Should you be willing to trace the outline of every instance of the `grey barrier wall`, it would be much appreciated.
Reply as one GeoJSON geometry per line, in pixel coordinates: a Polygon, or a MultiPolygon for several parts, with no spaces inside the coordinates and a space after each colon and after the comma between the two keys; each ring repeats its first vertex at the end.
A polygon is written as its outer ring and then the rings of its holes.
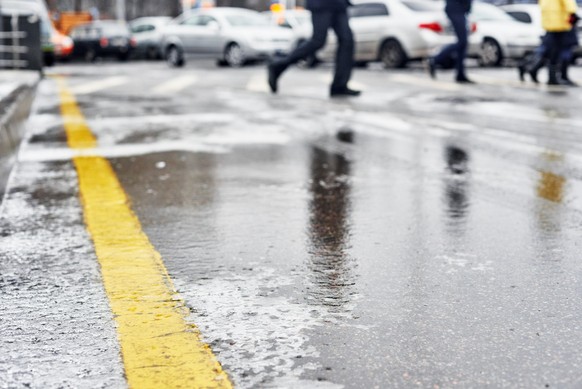
{"type": "MultiPolygon", "coordinates": [[[[40,76],[36,72],[32,75],[28,75],[26,81],[13,88],[10,93],[4,96],[0,96],[0,204],[3,197],[8,179],[16,158],[17,152],[24,134],[26,121],[28,118],[35,93],[36,86],[40,76]]],[[[0,74],[0,82],[11,75],[0,74]]],[[[21,78],[19,76],[10,78],[21,78]]]]}
{"type": "Polygon", "coordinates": [[[43,62],[41,42],[41,23],[40,18],[36,15],[19,15],[15,14],[11,15],[2,14],[0,26],[0,68],[7,69],[17,69],[42,70],[43,62]]]}

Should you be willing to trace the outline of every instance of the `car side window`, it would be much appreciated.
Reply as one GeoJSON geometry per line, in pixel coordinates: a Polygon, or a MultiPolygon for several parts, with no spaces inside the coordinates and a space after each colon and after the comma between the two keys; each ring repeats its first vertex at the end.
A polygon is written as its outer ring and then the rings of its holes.
{"type": "Polygon", "coordinates": [[[516,19],[521,22],[530,24],[532,23],[532,19],[530,15],[528,13],[520,11],[510,11],[507,13],[516,19]]]}
{"type": "Polygon", "coordinates": [[[387,6],[382,3],[366,3],[364,4],[359,4],[351,7],[350,12],[350,17],[361,17],[382,16],[388,16],[389,12],[387,6]]]}
{"type": "Polygon", "coordinates": [[[143,25],[133,25],[135,26],[131,26],[131,32],[135,34],[139,33],[143,31],[143,25]]]}
{"type": "Polygon", "coordinates": [[[200,22],[199,25],[204,26],[208,25],[208,23],[213,19],[206,15],[202,15],[200,18],[200,22]]]}
{"type": "Polygon", "coordinates": [[[153,31],[156,28],[152,25],[144,24],[145,25],[141,25],[134,27],[136,28],[132,28],[132,32],[135,33],[141,33],[153,31]]]}
{"type": "Polygon", "coordinates": [[[186,19],[182,22],[183,25],[196,26],[200,26],[202,21],[202,16],[200,15],[194,15],[196,16],[192,16],[186,19]]]}
{"type": "Polygon", "coordinates": [[[200,15],[199,26],[207,26],[211,23],[213,22],[218,23],[218,21],[213,17],[206,15],[200,15]]]}

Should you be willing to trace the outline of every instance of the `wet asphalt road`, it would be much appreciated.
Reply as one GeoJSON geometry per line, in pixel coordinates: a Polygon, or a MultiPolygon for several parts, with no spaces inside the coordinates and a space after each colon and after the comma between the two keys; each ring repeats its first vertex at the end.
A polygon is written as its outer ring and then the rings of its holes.
{"type": "MultiPolygon", "coordinates": [[[[478,86],[458,86],[446,72],[434,83],[419,69],[389,72],[374,67],[355,71],[354,85],[365,92],[356,100],[331,100],[327,97],[330,69],[291,70],[283,77],[277,97],[267,94],[262,66],[226,70],[202,60],[175,71],[160,63],[69,65],[55,68],[52,73],[65,76],[99,144],[99,152],[110,160],[149,239],[160,253],[177,289],[191,311],[188,321],[196,324],[237,388],[473,388],[477,387],[574,388],[582,387],[582,272],[579,231],[582,220],[582,89],[557,89],[517,83],[514,69],[471,69],[478,86]]],[[[2,349],[7,350],[0,358],[0,387],[125,387],[115,330],[90,242],[84,229],[74,169],[60,118],[55,82],[49,78],[42,83],[28,135],[3,206],[0,272],[2,349]]],[[[573,77],[582,80],[582,71],[574,68],[573,77]]]]}

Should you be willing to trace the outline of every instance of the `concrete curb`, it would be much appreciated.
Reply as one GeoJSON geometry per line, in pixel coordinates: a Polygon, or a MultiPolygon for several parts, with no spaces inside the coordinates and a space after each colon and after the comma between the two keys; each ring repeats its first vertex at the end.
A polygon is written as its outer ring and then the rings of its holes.
{"type": "Polygon", "coordinates": [[[4,197],[5,188],[16,157],[19,146],[24,135],[25,124],[30,112],[36,89],[40,79],[40,73],[29,71],[0,71],[0,199],[4,197]]]}

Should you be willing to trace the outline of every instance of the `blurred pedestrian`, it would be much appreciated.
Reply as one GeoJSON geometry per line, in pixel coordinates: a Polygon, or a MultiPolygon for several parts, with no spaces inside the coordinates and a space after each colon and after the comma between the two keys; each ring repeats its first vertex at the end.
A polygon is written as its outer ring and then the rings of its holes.
{"type": "MultiPolygon", "coordinates": [[[[546,44],[547,36],[542,37],[542,44],[529,56],[525,60],[518,64],[518,69],[519,77],[522,82],[525,80],[525,73],[529,74],[533,82],[537,83],[539,82],[537,76],[540,69],[548,63],[549,55],[548,42],[546,44]]],[[[578,46],[578,40],[576,28],[574,25],[572,28],[567,34],[564,47],[563,47],[559,57],[559,69],[557,77],[560,84],[572,86],[577,86],[577,84],[570,79],[568,75],[568,70],[573,59],[574,53],[573,54],[574,48],[578,46]]]]}
{"type": "Polygon", "coordinates": [[[568,74],[568,70],[574,58],[574,50],[579,44],[576,24],[578,20],[575,20],[571,29],[567,34],[566,39],[565,47],[562,51],[560,57],[560,83],[571,86],[577,86],[577,84],[569,78],[568,74]]]}
{"type": "MultiPolygon", "coordinates": [[[[547,34],[542,39],[542,44],[530,55],[518,64],[518,68],[519,78],[522,82],[525,81],[525,73],[529,74],[533,82],[539,83],[537,76],[540,69],[547,64],[549,57],[549,52],[547,40],[547,34]]],[[[568,31],[565,42],[565,46],[563,47],[559,57],[559,69],[557,78],[560,84],[572,86],[578,86],[568,77],[568,71],[569,67],[572,62],[574,54],[574,48],[578,46],[577,30],[575,24],[570,31],[568,31]]]]}
{"type": "Polygon", "coordinates": [[[472,0],[446,0],[445,12],[451,23],[457,38],[457,42],[447,46],[441,50],[439,54],[434,57],[429,58],[428,63],[428,70],[431,78],[435,79],[437,67],[445,66],[453,56],[455,59],[456,76],[455,80],[459,83],[470,84],[475,83],[466,76],[464,61],[466,56],[468,43],[468,22],[467,15],[470,13],[472,0]]]}
{"type": "Polygon", "coordinates": [[[330,97],[360,96],[360,91],[349,89],[348,84],[353,67],[354,45],[353,36],[348,21],[347,8],[351,5],[348,0],[306,0],[306,8],[311,11],[313,30],[311,39],[299,46],[284,58],[272,61],[268,66],[268,82],[272,93],[276,93],[278,88],[278,81],[283,72],[291,65],[314,54],[325,45],[328,31],[331,27],[337,36],[338,44],[336,53],[335,74],[330,90],[330,97]]]}
{"type": "Polygon", "coordinates": [[[525,75],[527,72],[530,76],[533,82],[537,83],[539,82],[537,76],[539,70],[546,64],[548,55],[548,46],[546,42],[547,35],[542,36],[542,43],[534,51],[534,52],[527,56],[524,60],[519,62],[517,67],[520,81],[525,81],[525,75]]]}
{"type": "Polygon", "coordinates": [[[575,0],[539,0],[542,17],[542,26],[547,33],[545,41],[546,48],[549,61],[548,69],[549,69],[548,85],[560,85],[557,75],[557,69],[562,51],[567,48],[569,33],[572,30],[578,19],[576,14],[577,8],[575,0]]]}

